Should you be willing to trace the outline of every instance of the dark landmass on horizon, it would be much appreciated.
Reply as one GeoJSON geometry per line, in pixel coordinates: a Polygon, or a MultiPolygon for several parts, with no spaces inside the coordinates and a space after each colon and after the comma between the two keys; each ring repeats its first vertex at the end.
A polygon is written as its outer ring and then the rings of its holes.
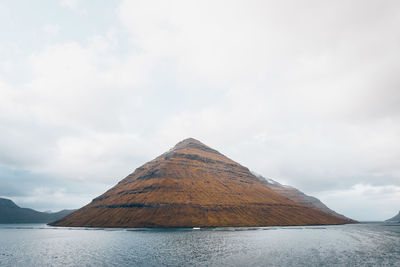
{"type": "Polygon", "coordinates": [[[64,210],[57,212],[53,213],[41,212],[31,209],[27,208],[22,208],[17,205],[11,200],[3,198],[0,198],[0,223],[4,224],[7,223],[50,223],[60,219],[70,214],[76,210],[64,210]]]}

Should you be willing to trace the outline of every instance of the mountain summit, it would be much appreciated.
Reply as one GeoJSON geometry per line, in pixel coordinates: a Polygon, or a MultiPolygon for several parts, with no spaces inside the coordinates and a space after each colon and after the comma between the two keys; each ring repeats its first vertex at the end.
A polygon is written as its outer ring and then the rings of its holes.
{"type": "Polygon", "coordinates": [[[206,226],[254,226],[287,225],[341,224],[351,222],[351,220],[341,218],[318,209],[305,206],[291,200],[270,189],[265,185],[245,167],[227,157],[197,140],[190,138],[180,142],[167,152],[138,168],[115,186],[100,196],[94,199],[91,203],[68,216],[52,224],[58,226],[132,227],[183,227],[206,226]]]}
{"type": "Polygon", "coordinates": [[[212,149],[199,141],[193,138],[188,138],[182,141],[181,141],[175,145],[172,149],[172,150],[176,150],[190,148],[195,148],[200,150],[207,151],[214,153],[220,154],[219,152],[213,149],[212,149]]]}

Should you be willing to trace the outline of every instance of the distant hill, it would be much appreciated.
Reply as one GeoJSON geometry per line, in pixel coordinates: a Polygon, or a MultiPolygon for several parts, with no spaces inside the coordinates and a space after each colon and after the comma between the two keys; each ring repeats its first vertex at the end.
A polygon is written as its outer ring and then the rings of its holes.
{"type": "Polygon", "coordinates": [[[312,196],[307,195],[299,190],[293,187],[287,185],[283,185],[271,179],[263,177],[263,176],[255,174],[258,179],[274,191],[295,202],[308,207],[315,208],[321,210],[338,217],[348,220],[350,219],[334,211],[329,208],[323,203],[318,199],[312,196]]]}
{"type": "Polygon", "coordinates": [[[312,207],[307,206],[294,201],[274,191],[264,184],[245,167],[227,157],[215,150],[194,139],[190,138],[180,142],[174,147],[162,155],[138,168],[130,175],[102,195],[96,198],[88,205],[52,224],[59,226],[137,227],[196,227],[219,226],[251,226],[341,224],[355,222],[349,219],[312,207]]]}
{"type": "Polygon", "coordinates": [[[12,201],[4,198],[0,198],[0,223],[49,223],[58,220],[67,215],[71,214],[74,210],[63,210],[59,212],[53,213],[49,213],[36,211],[32,209],[26,208],[22,208],[18,206],[12,201]]]}
{"type": "Polygon", "coordinates": [[[400,222],[400,210],[399,213],[397,215],[390,219],[386,220],[386,221],[390,222],[395,221],[396,222],[400,222]]]}

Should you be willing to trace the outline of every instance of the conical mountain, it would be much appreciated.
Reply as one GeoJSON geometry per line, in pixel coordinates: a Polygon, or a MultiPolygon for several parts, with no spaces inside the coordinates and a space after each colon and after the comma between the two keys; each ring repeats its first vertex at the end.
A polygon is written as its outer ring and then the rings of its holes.
{"type": "Polygon", "coordinates": [[[153,160],[138,168],[131,174],[102,195],[94,199],[91,203],[68,216],[52,224],[58,226],[132,227],[183,227],[206,226],[254,226],[287,225],[341,224],[349,221],[317,209],[304,206],[294,202],[275,192],[262,183],[249,170],[213,149],[194,139],[190,138],[180,142],[172,149],[153,160]]]}

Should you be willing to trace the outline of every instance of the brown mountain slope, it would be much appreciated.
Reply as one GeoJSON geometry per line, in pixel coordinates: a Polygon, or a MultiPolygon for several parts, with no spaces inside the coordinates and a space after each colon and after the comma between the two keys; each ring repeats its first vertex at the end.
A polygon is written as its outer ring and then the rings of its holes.
{"type": "Polygon", "coordinates": [[[177,144],[174,148],[140,167],[104,194],[94,199],[91,203],[68,216],[52,224],[58,226],[136,227],[183,227],[206,226],[255,226],[288,225],[337,224],[348,223],[349,221],[317,209],[307,207],[294,202],[273,191],[263,184],[246,168],[196,140],[189,138],[177,144]]]}
{"type": "Polygon", "coordinates": [[[269,188],[274,191],[287,198],[299,204],[309,207],[318,209],[326,212],[338,217],[351,221],[356,222],[334,211],[329,208],[323,203],[318,199],[312,196],[307,195],[299,190],[293,187],[281,184],[271,179],[264,178],[263,176],[255,174],[259,180],[269,188]]]}

